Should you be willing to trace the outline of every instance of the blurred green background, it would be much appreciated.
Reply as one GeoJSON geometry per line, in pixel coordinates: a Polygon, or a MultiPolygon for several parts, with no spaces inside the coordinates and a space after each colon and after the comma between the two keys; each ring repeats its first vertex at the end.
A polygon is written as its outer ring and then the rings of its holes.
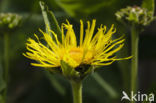
{"type": "MultiPolygon", "coordinates": [[[[9,50],[10,62],[10,70],[8,96],[8,103],[72,103],[72,99],[71,88],[69,84],[65,79],[60,76],[55,74],[51,75],[45,72],[43,68],[39,68],[33,67],[29,63],[34,62],[24,57],[22,53],[26,51],[25,46],[26,41],[28,37],[34,38],[33,34],[36,33],[39,35],[38,28],[45,29],[42,15],[38,0],[0,0],[0,13],[17,13],[23,17],[22,22],[19,28],[14,32],[10,33],[10,46],[9,50]],[[49,76],[52,79],[48,79],[49,76]]],[[[116,55],[121,57],[130,55],[130,32],[128,28],[123,26],[122,24],[116,21],[115,12],[122,8],[129,6],[137,5],[141,5],[142,0],[45,0],[44,2],[48,5],[49,9],[53,11],[60,25],[67,19],[68,19],[72,25],[73,23],[76,34],[79,35],[79,20],[82,19],[85,21],[95,19],[97,20],[97,27],[99,27],[101,23],[105,25],[109,28],[113,23],[117,29],[116,37],[120,34],[126,34],[126,44],[120,53],[116,55]]],[[[120,99],[121,99],[123,90],[129,92],[130,74],[130,60],[112,63],[113,65],[101,68],[96,71],[102,78],[98,81],[91,75],[84,80],[83,95],[83,99],[84,103],[121,103],[120,99]],[[112,96],[107,89],[111,89],[109,87],[117,93],[117,97],[112,96]]],[[[156,45],[156,24],[155,20],[152,24],[145,28],[145,31],[140,34],[139,51],[139,85],[138,90],[143,93],[147,93],[156,92],[156,45]]],[[[0,70],[3,66],[3,37],[0,33],[0,70]]]]}

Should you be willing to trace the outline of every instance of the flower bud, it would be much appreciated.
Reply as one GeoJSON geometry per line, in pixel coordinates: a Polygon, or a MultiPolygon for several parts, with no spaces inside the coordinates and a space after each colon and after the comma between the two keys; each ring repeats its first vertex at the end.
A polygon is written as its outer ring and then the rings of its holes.
{"type": "Polygon", "coordinates": [[[0,31],[3,32],[9,32],[15,30],[20,24],[22,17],[16,14],[12,13],[0,13],[0,31]]]}
{"type": "Polygon", "coordinates": [[[151,23],[154,19],[153,13],[152,12],[147,10],[146,8],[142,8],[138,6],[134,6],[132,7],[128,6],[127,8],[124,8],[117,12],[115,13],[117,14],[115,14],[118,20],[123,22],[125,23],[129,22],[127,23],[134,24],[140,26],[146,26],[151,23]]]}

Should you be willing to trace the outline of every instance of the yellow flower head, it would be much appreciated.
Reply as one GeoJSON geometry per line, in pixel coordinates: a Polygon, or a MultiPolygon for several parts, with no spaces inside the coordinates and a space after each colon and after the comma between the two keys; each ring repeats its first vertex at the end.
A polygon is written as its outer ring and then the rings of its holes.
{"type": "Polygon", "coordinates": [[[114,56],[114,54],[120,50],[123,46],[124,45],[123,43],[125,39],[122,39],[122,37],[119,38],[114,40],[113,41],[112,36],[116,31],[114,28],[114,24],[106,33],[106,26],[101,25],[98,29],[97,33],[94,33],[95,26],[96,24],[96,20],[93,20],[91,25],[89,21],[87,22],[88,26],[86,30],[84,31],[83,23],[80,19],[80,39],[78,44],[78,42],[75,33],[73,29],[73,25],[71,25],[67,20],[67,24],[63,23],[61,27],[62,31],[62,39],[63,40],[59,41],[56,33],[53,31],[49,29],[47,30],[54,36],[52,36],[48,33],[46,33],[41,30],[40,31],[42,32],[44,39],[47,44],[47,46],[46,46],[39,41],[39,39],[35,33],[35,37],[37,38],[37,41],[33,40],[34,39],[29,38],[27,44],[26,42],[26,47],[29,52],[27,52],[23,55],[33,60],[37,61],[37,63],[30,63],[34,66],[43,67],[60,67],[61,65],[61,61],[63,61],[70,65],[71,67],[75,68],[79,66],[84,64],[89,65],[108,65],[112,64],[115,60],[129,59],[130,57],[119,59],[114,56]],[[85,36],[84,34],[85,31],[85,36]]]}

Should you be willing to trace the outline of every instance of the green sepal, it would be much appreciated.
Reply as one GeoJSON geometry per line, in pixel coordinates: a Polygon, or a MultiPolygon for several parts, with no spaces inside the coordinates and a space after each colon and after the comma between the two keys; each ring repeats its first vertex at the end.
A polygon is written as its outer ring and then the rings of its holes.
{"type": "Polygon", "coordinates": [[[133,22],[138,23],[139,22],[137,13],[131,11],[129,14],[128,19],[130,21],[135,21],[133,22]]]}
{"type": "Polygon", "coordinates": [[[79,80],[80,78],[80,72],[76,71],[75,68],[72,67],[68,65],[65,61],[61,60],[61,62],[62,74],[67,78],[71,80],[79,80]]]}
{"type": "Polygon", "coordinates": [[[94,72],[95,68],[95,67],[90,65],[84,66],[86,65],[81,65],[82,68],[84,68],[84,72],[81,72],[81,74],[80,78],[83,79],[89,75],[90,74],[94,72]]]}
{"type": "Polygon", "coordinates": [[[82,80],[94,71],[94,67],[90,65],[86,65],[82,64],[75,68],[72,67],[64,61],[62,59],[61,64],[62,73],[67,79],[71,80],[78,81],[82,80]]]}

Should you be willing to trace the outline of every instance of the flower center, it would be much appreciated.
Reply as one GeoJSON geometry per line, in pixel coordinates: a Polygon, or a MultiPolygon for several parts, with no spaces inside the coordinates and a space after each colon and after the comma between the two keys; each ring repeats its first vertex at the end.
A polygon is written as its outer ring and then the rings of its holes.
{"type": "Polygon", "coordinates": [[[87,51],[86,54],[83,49],[84,48],[71,48],[69,52],[70,57],[78,63],[80,64],[82,61],[82,59],[84,63],[90,64],[91,60],[93,57],[93,53],[91,51],[87,51]],[[85,54],[84,55],[84,53],[85,53],[85,54]],[[84,56],[84,57],[83,58],[83,56],[84,56]]]}
{"type": "Polygon", "coordinates": [[[80,63],[82,61],[83,55],[83,49],[81,48],[71,48],[69,51],[69,56],[78,63],[80,63]]]}
{"type": "Polygon", "coordinates": [[[81,64],[91,64],[93,57],[93,52],[88,50],[89,51],[86,51],[85,53],[84,48],[78,47],[73,47],[75,48],[70,48],[70,49],[66,51],[62,49],[60,53],[59,52],[60,56],[60,60],[61,59],[68,63],[70,66],[75,67],[79,66],[81,64]]]}

